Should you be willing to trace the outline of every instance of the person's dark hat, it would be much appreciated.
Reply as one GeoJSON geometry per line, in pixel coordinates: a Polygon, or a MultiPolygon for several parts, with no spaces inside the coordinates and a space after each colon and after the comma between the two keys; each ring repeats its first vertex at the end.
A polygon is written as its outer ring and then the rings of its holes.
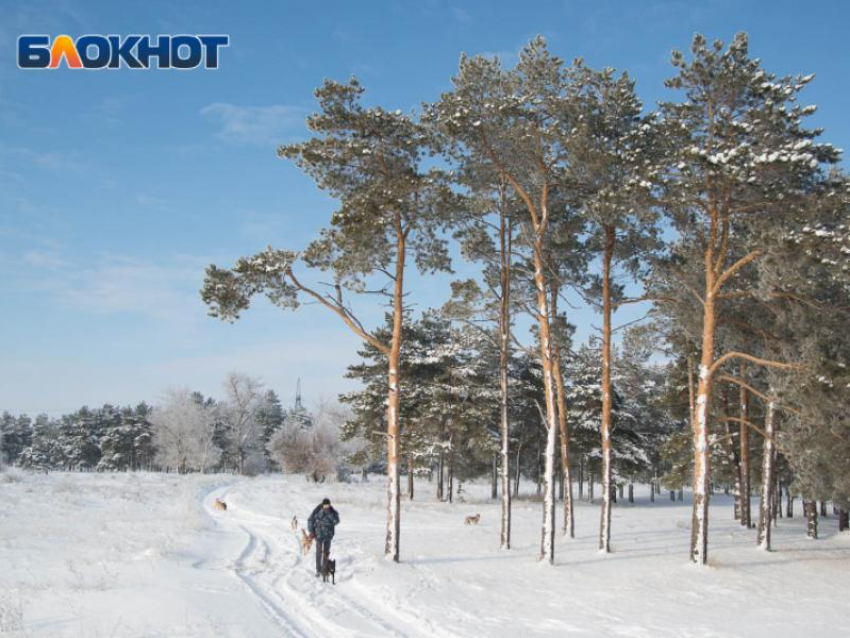
{"type": "Polygon", "coordinates": [[[329,499],[328,498],[324,498],[322,501],[322,505],[330,505],[331,503],[329,499]]]}

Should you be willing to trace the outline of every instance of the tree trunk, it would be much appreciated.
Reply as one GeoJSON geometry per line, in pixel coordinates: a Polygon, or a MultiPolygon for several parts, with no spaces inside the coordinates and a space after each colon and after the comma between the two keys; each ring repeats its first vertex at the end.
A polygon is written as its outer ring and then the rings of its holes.
{"type": "Polygon", "coordinates": [[[759,549],[770,551],[771,545],[772,499],[774,483],[774,442],[775,418],[776,406],[772,399],[768,404],[765,420],[765,430],[762,475],[762,491],[759,515],[758,542],[759,549]]]}
{"type": "Polygon", "coordinates": [[[846,531],[850,526],[850,512],[846,509],[839,509],[839,532],[846,531]]]}
{"type": "MultiPolygon", "coordinates": [[[[747,424],[742,421],[739,428],[740,448],[740,470],[741,492],[741,525],[748,528],[752,525],[751,502],[750,464],[749,443],[750,434],[747,424]]],[[[749,421],[749,396],[746,388],[740,387],[740,417],[745,421],[749,421]]],[[[741,378],[746,382],[746,363],[742,361],[740,369],[741,378]]]]}
{"type": "Polygon", "coordinates": [[[442,452],[440,453],[438,464],[437,496],[437,501],[442,502],[444,498],[444,453],[442,452]]]}
{"type": "Polygon", "coordinates": [[[537,307],[538,331],[545,398],[547,433],[545,451],[545,468],[543,480],[543,518],[540,560],[547,560],[550,564],[554,563],[555,517],[554,478],[555,460],[555,441],[559,426],[556,407],[555,377],[553,367],[553,348],[547,292],[548,288],[544,274],[548,266],[544,262],[546,223],[549,214],[547,199],[548,190],[545,185],[539,220],[534,223],[534,243],[532,253],[537,307]]]}
{"type": "Polygon", "coordinates": [[[414,475],[412,458],[409,455],[407,461],[408,469],[408,497],[410,501],[414,500],[414,475]]]}
{"type": "Polygon", "coordinates": [[[491,499],[495,501],[498,497],[498,453],[494,453],[492,457],[491,478],[491,499]]]}
{"type": "Polygon", "coordinates": [[[505,193],[503,188],[501,192],[502,204],[500,211],[500,284],[501,292],[499,322],[500,362],[500,398],[501,476],[502,490],[500,524],[500,549],[510,549],[511,533],[511,509],[509,447],[510,430],[509,425],[509,416],[508,371],[510,356],[510,331],[511,327],[510,306],[510,278],[512,245],[512,232],[505,213],[505,193]]]}
{"type": "Polygon", "coordinates": [[[400,487],[399,482],[400,426],[400,354],[402,339],[403,313],[403,282],[406,251],[406,232],[402,228],[400,214],[396,213],[395,221],[396,229],[396,262],[393,298],[393,325],[392,338],[388,361],[387,451],[387,522],[385,555],[397,563],[400,558],[400,487]]]}
{"type": "Polygon", "coordinates": [[[578,496],[579,500],[582,500],[584,496],[584,459],[585,458],[581,457],[579,463],[579,473],[578,492],[578,496]]]}
{"type": "MultiPolygon", "coordinates": [[[[733,464],[734,520],[741,520],[743,504],[742,491],[741,466],[739,457],[736,451],[731,429],[728,419],[724,419],[725,435],[726,445],[730,460],[733,464]]],[[[729,404],[729,397],[728,388],[724,388],[723,393],[724,416],[730,415],[729,404]]]]}
{"type": "Polygon", "coordinates": [[[515,480],[514,485],[514,496],[517,496],[519,493],[520,482],[521,476],[521,468],[520,457],[522,444],[521,443],[518,447],[516,454],[515,480]]]}
{"type": "Polygon", "coordinates": [[[675,497],[675,492],[674,490],[670,490],[670,500],[674,502],[675,502],[676,498],[675,497]]]}
{"type": "Polygon", "coordinates": [[[793,507],[794,497],[791,492],[790,485],[786,485],[786,518],[793,518],[793,507]]]}
{"type": "Polygon", "coordinates": [[[535,475],[536,495],[539,496],[542,490],[542,479],[543,469],[540,462],[541,453],[540,452],[540,445],[538,441],[536,444],[535,467],[535,475]]]}
{"type": "Polygon", "coordinates": [[[632,504],[634,503],[634,484],[630,481],[628,488],[628,502],[632,504]]]}
{"type": "Polygon", "coordinates": [[[563,472],[558,472],[558,500],[563,501],[564,497],[564,481],[563,472]]]}
{"type": "MultiPolygon", "coordinates": [[[[567,419],[566,395],[563,377],[560,341],[554,340],[554,357],[553,366],[556,388],[556,398],[560,439],[561,481],[561,494],[564,505],[564,512],[563,535],[574,539],[574,519],[572,499],[572,485],[569,448],[570,440],[567,419]]],[[[553,284],[551,294],[551,309],[554,319],[557,315],[557,304],[559,287],[553,284]]]]}
{"type": "Polygon", "coordinates": [[[708,421],[712,379],[709,371],[714,362],[715,304],[713,251],[709,248],[705,256],[705,271],[706,275],[701,356],[693,422],[694,449],[693,504],[690,557],[693,562],[704,566],[708,560],[708,534],[710,461],[710,450],[708,436],[708,421]]]}
{"type": "Polygon", "coordinates": [[[811,539],[818,539],[818,520],[817,505],[816,501],[805,501],[804,499],[803,504],[804,514],[807,520],[807,537],[811,539]]]}
{"type": "Polygon", "coordinates": [[[601,433],[602,469],[601,467],[602,496],[598,550],[605,553],[610,552],[612,488],[611,481],[611,430],[612,408],[611,367],[611,320],[612,310],[610,284],[611,266],[615,243],[614,228],[608,225],[605,229],[605,242],[603,254],[602,285],[603,315],[601,388],[602,396],[601,433]]]}
{"type": "Polygon", "coordinates": [[[826,516],[827,518],[827,510],[826,501],[820,501],[820,516],[825,518],[826,516]]]}
{"type": "Polygon", "coordinates": [[[653,503],[655,502],[656,488],[656,484],[657,478],[653,478],[650,483],[650,502],[653,503]]]}
{"type": "Polygon", "coordinates": [[[589,502],[593,504],[594,498],[594,475],[591,471],[588,478],[589,484],[589,502]]]}
{"type": "Polygon", "coordinates": [[[452,440],[453,436],[450,436],[450,443],[448,463],[448,499],[449,503],[453,503],[454,489],[453,478],[454,480],[454,452],[452,440]]]}

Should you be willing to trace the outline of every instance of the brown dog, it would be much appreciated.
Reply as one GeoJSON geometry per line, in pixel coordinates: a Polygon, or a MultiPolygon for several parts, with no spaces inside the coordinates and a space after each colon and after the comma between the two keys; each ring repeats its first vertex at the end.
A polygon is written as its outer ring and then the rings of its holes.
{"type": "Polygon", "coordinates": [[[227,504],[217,498],[215,500],[214,506],[217,511],[226,511],[227,509],[227,504]]]}
{"type": "Polygon", "coordinates": [[[480,513],[479,513],[474,516],[467,516],[465,519],[465,525],[475,525],[479,523],[481,517],[480,513]]]}
{"type": "Polygon", "coordinates": [[[307,534],[303,527],[301,530],[302,534],[301,543],[302,548],[302,552],[305,556],[309,554],[313,541],[313,537],[307,534]]]}

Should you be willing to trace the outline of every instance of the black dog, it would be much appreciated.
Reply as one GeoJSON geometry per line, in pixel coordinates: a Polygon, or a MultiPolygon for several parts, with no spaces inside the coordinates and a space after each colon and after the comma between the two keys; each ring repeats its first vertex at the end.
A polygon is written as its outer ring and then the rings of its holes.
{"type": "Polygon", "coordinates": [[[322,574],[323,582],[327,582],[329,575],[331,578],[332,582],[335,586],[335,569],[336,561],[327,559],[324,562],[322,574]]]}

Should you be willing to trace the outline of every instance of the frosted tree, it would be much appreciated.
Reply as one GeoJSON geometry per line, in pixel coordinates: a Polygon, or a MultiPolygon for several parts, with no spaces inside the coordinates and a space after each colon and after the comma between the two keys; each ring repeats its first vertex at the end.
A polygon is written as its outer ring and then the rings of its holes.
{"type": "Polygon", "coordinates": [[[30,418],[23,414],[17,418],[5,410],[0,418],[0,465],[12,465],[17,463],[22,452],[32,444],[32,424],[30,418]]]}
{"type": "Polygon", "coordinates": [[[39,415],[31,426],[32,432],[30,445],[21,451],[18,463],[23,467],[46,472],[51,469],[62,468],[64,461],[62,450],[59,441],[59,428],[57,422],[49,419],[46,415],[39,415]]]}
{"type": "Polygon", "coordinates": [[[694,37],[689,62],[681,52],[673,52],[673,62],[679,74],[667,82],[668,87],[685,92],[684,102],[661,104],[661,135],[669,142],[661,184],[665,209],[687,248],[688,262],[701,264],[701,286],[688,288],[701,313],[700,359],[693,417],[694,447],[694,499],[690,559],[704,565],[708,558],[709,440],[709,410],[713,377],[723,365],[745,359],[757,364],[785,365],[760,359],[745,352],[731,351],[718,355],[714,344],[717,315],[737,274],[761,258],[766,250],[750,230],[798,207],[800,189],[818,177],[822,162],[835,162],[838,153],[830,146],[812,142],[820,131],[803,129],[801,120],[815,109],[796,105],[797,94],[810,80],[812,76],[779,78],[761,69],[759,61],[749,58],[746,34],[738,34],[725,51],[720,41],[709,45],[701,34],[694,37]]]}
{"type": "Polygon", "coordinates": [[[362,106],[363,87],[354,79],[346,83],[327,81],[315,92],[321,110],[308,118],[308,127],[316,135],[306,142],[280,147],[279,156],[292,160],[340,203],[328,228],[302,253],[270,248],[252,257],[240,259],[231,271],[209,266],[202,295],[214,316],[233,321],[248,307],[251,296],[264,292],[273,303],[285,309],[296,309],[304,296],[333,313],[354,333],[387,356],[387,522],[385,554],[394,561],[399,561],[400,513],[399,467],[401,451],[400,428],[400,356],[404,318],[405,278],[407,259],[412,258],[420,272],[447,270],[450,264],[445,241],[438,232],[445,225],[456,198],[440,169],[423,167],[428,141],[418,121],[400,112],[362,106]],[[379,292],[392,308],[393,328],[389,339],[379,339],[355,314],[345,293],[379,292]],[[333,275],[328,291],[308,285],[296,272],[298,264],[333,275]]]}
{"type": "Polygon", "coordinates": [[[170,390],[165,393],[163,401],[153,409],[150,418],[153,431],[153,440],[159,465],[175,469],[180,475],[192,470],[205,472],[216,464],[222,451],[214,445],[214,415],[208,407],[198,402],[193,394],[187,390],[170,390]]]}
{"type": "MultiPolygon", "coordinates": [[[[105,427],[102,411],[85,406],[76,412],[68,415],[63,415],[60,421],[58,443],[62,451],[63,462],[66,470],[77,470],[94,469],[101,459],[100,442],[105,427]]],[[[111,413],[111,405],[107,410],[111,413]]]]}
{"type": "Polygon", "coordinates": [[[262,425],[258,416],[263,408],[265,401],[264,386],[260,380],[243,374],[229,373],[224,383],[225,399],[218,407],[218,414],[227,429],[231,456],[235,459],[237,472],[244,475],[250,468],[250,473],[257,473],[262,451],[262,425]],[[253,460],[253,467],[249,468],[247,464],[253,460]]]}
{"type": "Polygon", "coordinates": [[[289,420],[274,432],[267,446],[269,452],[278,464],[288,473],[304,474],[308,479],[318,483],[336,479],[343,474],[343,463],[348,451],[340,436],[341,428],[350,418],[348,411],[340,406],[326,401],[321,403],[316,411],[312,427],[307,427],[295,420],[289,420]]]}

